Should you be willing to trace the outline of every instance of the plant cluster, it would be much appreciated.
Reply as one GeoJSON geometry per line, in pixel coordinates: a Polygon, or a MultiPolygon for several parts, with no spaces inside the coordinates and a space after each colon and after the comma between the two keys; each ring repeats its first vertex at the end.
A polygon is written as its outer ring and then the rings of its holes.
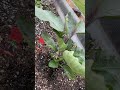
{"type": "Polygon", "coordinates": [[[80,22],[76,24],[72,18],[71,13],[68,13],[65,18],[65,23],[63,23],[59,17],[55,15],[51,12],[46,10],[44,10],[41,8],[35,7],[35,14],[40,20],[47,21],[49,22],[51,27],[52,27],[54,32],[55,32],[56,36],[56,41],[51,38],[47,33],[42,33],[42,37],[43,37],[45,42],[48,47],[48,48],[52,49],[52,52],[50,53],[52,60],[51,59],[48,65],[50,66],[48,67],[54,68],[58,68],[60,67],[64,69],[65,75],[66,75],[70,78],[68,79],[74,79],[77,77],[75,76],[80,76],[85,77],[85,51],[77,46],[76,43],[71,40],[71,38],[75,33],[84,34],[85,32],[84,27],[85,29],[84,23],[80,21],[80,22]]]}

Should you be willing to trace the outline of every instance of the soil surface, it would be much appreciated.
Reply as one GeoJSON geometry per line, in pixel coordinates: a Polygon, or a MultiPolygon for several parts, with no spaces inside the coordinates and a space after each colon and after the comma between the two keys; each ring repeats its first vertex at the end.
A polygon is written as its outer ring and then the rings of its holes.
{"type": "MultiPolygon", "coordinates": [[[[63,69],[59,68],[60,69],[53,69],[48,67],[48,64],[51,59],[50,55],[49,57],[50,50],[45,46],[43,46],[38,43],[38,39],[36,38],[36,41],[35,42],[37,47],[36,49],[35,56],[36,54],[35,59],[35,90],[85,90],[85,80],[83,78],[79,77],[75,80],[69,80],[64,74],[63,69]]],[[[36,37],[38,37],[40,37],[42,32],[46,32],[47,33],[54,39],[55,39],[55,35],[52,31],[52,29],[49,24],[50,23],[42,21],[37,18],[35,20],[36,27],[35,25],[36,33],[36,37]]],[[[46,9],[51,11],[57,15],[58,15],[53,4],[48,4],[50,5],[43,5],[43,9],[46,9]]]]}
{"type": "Polygon", "coordinates": [[[0,3],[0,39],[0,90],[34,90],[34,78],[35,74],[34,69],[34,50],[30,48],[27,42],[21,41],[23,42],[18,43],[10,38],[11,32],[11,28],[14,25],[15,27],[16,18],[20,16],[24,16],[28,18],[35,19],[33,18],[32,18],[34,14],[34,1],[32,0],[1,0],[0,3]],[[8,26],[12,26],[10,27],[8,26]]]}

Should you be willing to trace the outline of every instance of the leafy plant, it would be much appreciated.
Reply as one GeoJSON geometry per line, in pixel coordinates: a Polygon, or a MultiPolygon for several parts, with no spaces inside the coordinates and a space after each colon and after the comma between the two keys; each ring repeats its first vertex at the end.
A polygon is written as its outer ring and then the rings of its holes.
{"type": "Polygon", "coordinates": [[[41,20],[45,21],[49,21],[50,22],[50,26],[59,31],[62,31],[64,27],[64,25],[59,17],[58,17],[51,12],[49,11],[44,10],[41,8],[39,8],[35,6],[35,15],[41,20]]]}
{"type": "Polygon", "coordinates": [[[76,46],[76,45],[71,39],[72,36],[76,33],[85,33],[85,27],[83,23],[81,22],[80,22],[77,24],[75,23],[71,17],[71,15],[69,12],[65,19],[65,24],[61,21],[60,17],[58,17],[51,12],[46,10],[43,10],[40,8],[35,7],[35,14],[40,20],[47,21],[49,22],[51,27],[52,27],[54,32],[56,33],[56,37],[57,41],[53,40],[47,33],[42,33],[42,37],[43,37],[47,46],[52,49],[51,56],[52,60],[48,63],[49,67],[54,68],[58,68],[60,67],[64,69],[65,75],[66,75],[71,79],[75,79],[76,76],[80,76],[85,77],[85,54],[84,50],[83,50],[76,46]]]}

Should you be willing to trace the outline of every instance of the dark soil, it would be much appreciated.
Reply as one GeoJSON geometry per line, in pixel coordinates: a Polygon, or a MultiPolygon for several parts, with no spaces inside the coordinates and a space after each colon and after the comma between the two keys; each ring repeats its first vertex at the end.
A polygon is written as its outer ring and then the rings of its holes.
{"type": "MultiPolygon", "coordinates": [[[[85,90],[85,80],[83,78],[79,77],[75,80],[69,80],[64,74],[63,70],[61,68],[57,69],[53,69],[48,67],[48,64],[51,59],[51,57],[49,56],[50,50],[46,47],[38,44],[40,43],[37,43],[37,37],[36,39],[36,45],[38,48],[39,45],[39,49],[40,50],[36,49],[35,56],[36,54],[35,61],[35,90],[85,90]]],[[[50,27],[48,22],[46,22],[40,21],[37,17],[35,22],[36,24],[36,36],[41,36],[41,33],[44,32],[48,33],[53,39],[55,39],[55,35],[52,31],[52,28],[50,27]]],[[[57,15],[58,15],[57,12],[56,12],[53,4],[46,5],[45,4],[43,8],[51,11],[57,15]]]]}
{"type": "Polygon", "coordinates": [[[34,50],[30,48],[27,44],[27,42],[21,42],[20,44],[16,44],[14,41],[9,39],[10,31],[11,30],[9,26],[15,25],[16,19],[16,18],[20,16],[24,16],[28,18],[35,19],[33,18],[32,18],[34,14],[34,2],[31,2],[34,0],[1,0],[0,3],[0,90],[34,90],[34,74],[35,76],[34,67],[34,50]]]}

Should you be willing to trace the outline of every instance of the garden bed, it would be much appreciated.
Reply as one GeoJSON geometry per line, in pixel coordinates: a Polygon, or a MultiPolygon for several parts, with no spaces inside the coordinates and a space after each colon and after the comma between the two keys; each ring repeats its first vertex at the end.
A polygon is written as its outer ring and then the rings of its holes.
{"type": "MultiPolygon", "coordinates": [[[[85,90],[85,82],[84,78],[79,77],[75,80],[69,80],[64,74],[64,72],[62,68],[54,69],[49,67],[48,64],[51,59],[50,55],[48,54],[52,51],[45,46],[40,46],[38,50],[36,47],[36,51],[35,66],[35,89],[38,90],[68,90],[66,89],[71,90],[85,90]]],[[[36,33],[37,31],[36,35],[38,38],[38,36],[40,37],[42,32],[45,32],[49,34],[54,40],[56,40],[56,36],[49,24],[50,23],[42,21],[37,18],[36,19],[36,33]]],[[[57,13],[53,4],[48,4],[50,5],[43,5],[43,9],[46,9],[51,11],[57,15],[59,14],[57,13]]],[[[36,44],[38,48],[39,45],[38,40],[36,37],[36,44]]]]}

